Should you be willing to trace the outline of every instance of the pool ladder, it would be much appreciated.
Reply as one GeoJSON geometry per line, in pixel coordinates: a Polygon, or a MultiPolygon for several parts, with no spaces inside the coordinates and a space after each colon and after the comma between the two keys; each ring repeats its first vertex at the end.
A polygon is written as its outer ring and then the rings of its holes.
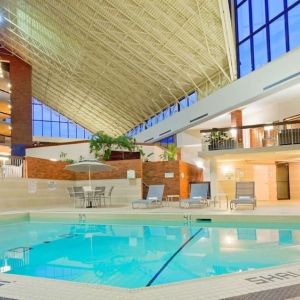
{"type": "Polygon", "coordinates": [[[79,221],[78,219],[79,223],[85,223],[86,221],[86,215],[84,214],[80,214],[78,215],[79,219],[79,221]]]}
{"type": "Polygon", "coordinates": [[[192,215],[190,214],[184,214],[183,218],[184,218],[186,223],[188,223],[192,221],[192,215]]]}

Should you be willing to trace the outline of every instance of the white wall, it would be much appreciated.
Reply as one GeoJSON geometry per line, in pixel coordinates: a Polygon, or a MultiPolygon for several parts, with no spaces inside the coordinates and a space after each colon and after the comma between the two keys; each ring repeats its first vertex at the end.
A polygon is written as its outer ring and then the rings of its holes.
{"type": "Polygon", "coordinates": [[[177,146],[179,147],[195,145],[199,145],[200,148],[201,146],[201,139],[200,130],[198,129],[193,129],[189,130],[186,130],[177,134],[176,141],[177,139],[177,146]]]}
{"type": "Polygon", "coordinates": [[[8,211],[38,208],[56,208],[70,206],[72,205],[69,199],[66,187],[74,185],[72,181],[59,180],[59,181],[36,179],[14,178],[0,179],[0,211],[8,211]],[[54,186],[49,186],[49,182],[54,182],[54,186]]]}
{"type": "Polygon", "coordinates": [[[258,103],[254,105],[249,106],[243,110],[243,125],[249,125],[267,123],[271,123],[275,121],[282,121],[286,118],[299,114],[300,114],[300,107],[299,103],[300,97],[300,90],[299,88],[295,91],[290,91],[286,93],[283,92],[279,93],[273,97],[275,101],[270,101],[266,103],[258,103]],[[280,97],[282,93],[282,102],[276,102],[276,98],[280,97]],[[285,100],[284,97],[288,97],[289,100],[285,100]]]}
{"type": "MultiPolygon", "coordinates": [[[[96,180],[92,180],[92,187],[101,186],[105,186],[107,192],[111,186],[115,186],[112,193],[112,206],[126,206],[130,205],[133,200],[141,199],[142,195],[142,183],[140,178],[135,179],[130,179],[132,180],[124,179],[118,179],[96,180]]],[[[88,186],[90,182],[82,180],[83,181],[76,181],[75,184],[77,186],[88,186]]]]}
{"type": "MultiPolygon", "coordinates": [[[[59,160],[61,152],[67,153],[66,158],[71,159],[78,161],[81,155],[86,159],[93,159],[95,158],[94,154],[91,154],[89,150],[89,141],[84,143],[65,144],[54,146],[38,147],[30,148],[26,149],[26,156],[41,158],[46,159],[52,159],[59,160]]],[[[151,153],[154,153],[149,158],[150,161],[157,161],[161,160],[160,155],[165,151],[161,147],[157,146],[149,145],[140,146],[143,150],[146,156],[151,153]]]]}
{"type": "MultiPolygon", "coordinates": [[[[14,178],[12,179],[4,179],[0,180],[0,211],[28,210],[29,209],[42,209],[66,207],[73,208],[73,203],[70,199],[67,191],[67,187],[89,185],[88,181],[49,180],[39,179],[14,178]]],[[[107,190],[114,185],[114,189],[112,193],[112,206],[129,206],[133,200],[141,199],[142,193],[142,188],[141,179],[127,180],[129,179],[115,179],[111,180],[92,180],[92,186],[105,186],[107,190]]]]}
{"type": "Polygon", "coordinates": [[[138,142],[144,142],[150,139],[153,142],[164,137],[164,135],[160,136],[160,134],[168,130],[172,130],[168,134],[176,133],[185,129],[196,125],[237,108],[244,106],[283,88],[290,86],[296,83],[300,83],[300,76],[287,80],[272,87],[269,86],[299,72],[300,68],[300,48],[297,48],[292,51],[269,63],[263,67],[213,93],[192,106],[178,113],[163,121],[155,126],[148,129],[139,134],[135,137],[138,142]],[[207,113],[207,117],[204,117],[199,121],[190,122],[194,119],[207,113]]]}
{"type": "Polygon", "coordinates": [[[41,158],[46,159],[54,159],[59,160],[61,152],[67,153],[66,158],[71,159],[78,161],[80,156],[82,156],[86,159],[95,159],[94,154],[90,154],[89,149],[89,141],[84,143],[66,144],[54,146],[38,147],[30,148],[26,149],[26,156],[41,158]]]}

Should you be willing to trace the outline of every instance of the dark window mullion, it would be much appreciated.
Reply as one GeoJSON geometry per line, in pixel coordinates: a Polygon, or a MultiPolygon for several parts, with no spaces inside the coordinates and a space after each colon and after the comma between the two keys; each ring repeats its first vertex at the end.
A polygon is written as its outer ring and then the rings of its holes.
{"type": "Polygon", "coordinates": [[[240,52],[239,50],[240,42],[238,42],[239,38],[238,37],[239,32],[238,31],[238,12],[237,0],[234,1],[235,6],[234,10],[235,18],[235,26],[236,42],[236,46],[237,64],[237,70],[238,74],[237,75],[239,79],[240,77],[240,52]]]}
{"type": "Polygon", "coordinates": [[[251,62],[251,66],[252,72],[255,68],[254,57],[254,53],[253,36],[253,23],[252,6],[252,0],[248,0],[249,17],[250,33],[250,42],[251,62]]]}
{"type": "Polygon", "coordinates": [[[271,56],[270,41],[270,36],[269,19],[269,11],[268,0],[265,0],[265,9],[266,25],[267,23],[266,27],[266,31],[267,45],[267,52],[268,62],[272,61],[271,60],[271,56]]]}
{"type": "Polygon", "coordinates": [[[287,53],[290,49],[289,33],[288,16],[288,11],[287,6],[288,8],[287,0],[284,0],[284,13],[285,29],[286,46],[286,49],[287,53]]]}
{"type": "Polygon", "coordinates": [[[247,0],[245,0],[241,1],[238,5],[237,3],[237,0],[235,0],[235,4],[236,8],[237,8],[244,4],[247,0]]]}

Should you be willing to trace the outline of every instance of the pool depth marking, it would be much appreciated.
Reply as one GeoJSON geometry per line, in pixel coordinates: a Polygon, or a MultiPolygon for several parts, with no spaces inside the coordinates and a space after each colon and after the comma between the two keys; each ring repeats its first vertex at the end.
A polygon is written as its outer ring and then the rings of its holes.
{"type": "Polygon", "coordinates": [[[146,285],[147,287],[152,285],[152,284],[156,279],[169,264],[177,255],[180,251],[181,252],[184,247],[196,236],[204,229],[202,228],[201,228],[195,233],[178,248],[176,252],[169,258],[159,270],[150,280],[146,285]]]}

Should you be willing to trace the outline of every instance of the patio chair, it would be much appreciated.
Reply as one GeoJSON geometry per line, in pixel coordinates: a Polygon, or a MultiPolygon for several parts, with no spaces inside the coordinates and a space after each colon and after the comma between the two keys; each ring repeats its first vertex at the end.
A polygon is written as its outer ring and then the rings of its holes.
{"type": "Polygon", "coordinates": [[[191,186],[190,196],[188,199],[180,200],[179,205],[180,208],[186,207],[190,207],[192,205],[197,205],[208,206],[209,204],[208,199],[209,183],[207,182],[203,183],[201,183],[191,184],[191,186]],[[182,206],[182,204],[185,204],[185,206],[182,206]]]}
{"type": "Polygon", "coordinates": [[[80,204],[81,202],[81,206],[79,207],[86,207],[86,205],[88,201],[87,196],[86,198],[84,190],[82,186],[78,187],[74,186],[73,188],[74,194],[74,208],[76,208],[76,203],[78,200],[80,204]]]}
{"type": "Polygon", "coordinates": [[[154,203],[156,207],[157,206],[162,206],[162,199],[164,191],[164,185],[150,185],[146,199],[142,199],[133,201],[132,204],[132,208],[136,208],[135,205],[140,205],[138,204],[144,205],[147,207],[145,208],[150,208],[154,203]]]}
{"type": "Polygon", "coordinates": [[[101,206],[102,199],[105,193],[105,187],[103,186],[98,186],[100,187],[95,187],[95,189],[93,195],[92,205],[93,207],[97,207],[101,206]]]}
{"type": "Polygon", "coordinates": [[[104,201],[104,207],[106,204],[106,199],[109,199],[109,208],[111,205],[111,198],[112,192],[114,188],[114,186],[111,186],[111,187],[108,192],[106,196],[105,193],[102,197],[104,201]]]}
{"type": "Polygon", "coordinates": [[[76,204],[74,202],[75,198],[75,194],[73,188],[74,187],[67,187],[68,194],[71,201],[73,201],[74,205],[76,204]]]}
{"type": "Polygon", "coordinates": [[[256,206],[255,187],[255,183],[253,182],[236,182],[236,198],[230,201],[230,209],[237,208],[238,205],[245,205],[252,206],[253,210],[256,206]]]}

